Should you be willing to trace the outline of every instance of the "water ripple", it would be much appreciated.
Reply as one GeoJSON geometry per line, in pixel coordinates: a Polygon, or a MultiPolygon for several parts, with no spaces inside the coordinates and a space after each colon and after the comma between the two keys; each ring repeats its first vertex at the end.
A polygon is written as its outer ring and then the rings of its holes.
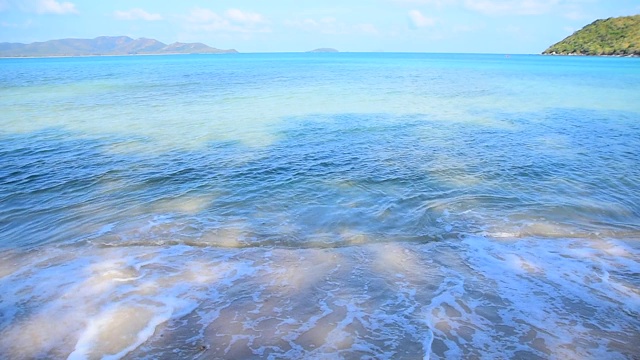
{"type": "MultiPolygon", "coordinates": [[[[446,133],[426,134],[440,125],[422,116],[404,119],[399,127],[394,116],[349,114],[330,117],[313,117],[288,121],[293,125],[280,131],[282,140],[268,148],[248,148],[238,144],[213,143],[200,151],[172,151],[156,154],[121,154],[104,151],[110,147],[109,139],[83,139],[59,130],[4,136],[1,152],[5,166],[0,172],[0,217],[9,235],[4,244],[21,243],[26,235],[30,244],[86,237],[106,225],[127,228],[132,221],[142,228],[159,216],[171,223],[190,224],[195,233],[161,232],[168,237],[194,237],[208,227],[225,228],[230,224],[247,234],[244,244],[299,241],[302,248],[322,237],[321,242],[343,243],[345,238],[361,236],[375,242],[406,238],[437,239],[467,233],[533,232],[540,236],[566,236],[598,234],[638,234],[638,183],[630,180],[640,177],[638,167],[620,167],[620,163],[640,163],[637,154],[625,151],[639,140],[622,125],[602,128],[609,136],[595,135],[602,145],[589,151],[588,162],[569,142],[584,142],[588,134],[564,135],[562,148],[553,150],[539,145],[540,137],[553,138],[549,131],[523,121],[519,130],[478,130],[472,125],[450,125],[446,133]],[[83,230],[67,232],[74,227],[83,230]]],[[[146,235],[152,243],[159,235],[150,230],[146,235]]],[[[561,133],[572,124],[565,124],[554,133],[561,133]]]]}

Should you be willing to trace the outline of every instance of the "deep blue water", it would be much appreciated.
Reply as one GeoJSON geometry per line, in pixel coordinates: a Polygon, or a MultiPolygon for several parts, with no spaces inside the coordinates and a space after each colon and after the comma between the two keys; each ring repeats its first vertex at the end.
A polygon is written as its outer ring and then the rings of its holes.
{"type": "Polygon", "coordinates": [[[261,54],[20,59],[0,59],[0,247],[4,263],[0,278],[0,312],[13,315],[0,316],[0,351],[16,356],[170,356],[171,348],[157,339],[173,333],[209,347],[214,357],[277,356],[415,357],[490,356],[506,353],[523,358],[630,356],[638,336],[640,208],[640,59],[614,58],[433,54],[341,53],[337,54],[261,54]],[[325,271],[354,292],[341,297],[308,279],[288,280],[302,298],[317,296],[318,310],[257,308],[254,329],[266,317],[290,330],[262,341],[245,327],[228,331],[255,339],[236,353],[234,337],[215,339],[216,322],[232,321],[211,309],[243,309],[236,300],[248,296],[259,302],[296,296],[256,285],[308,270],[312,273],[325,271]],[[212,296],[227,283],[208,282],[209,290],[184,271],[196,272],[193,263],[231,264],[228,255],[244,261],[228,280],[254,284],[262,291],[212,296]],[[30,342],[30,351],[14,347],[16,334],[38,331],[38,319],[69,316],[70,327],[64,338],[30,342]],[[146,308],[139,325],[127,323],[135,340],[115,340],[113,349],[98,346],[111,323],[146,308]],[[104,286],[68,301],[79,311],[64,316],[64,291],[86,288],[87,280],[104,286]],[[342,328],[322,324],[322,320],[345,313],[343,320],[361,315],[360,326],[350,321],[342,328]],[[94,266],[107,260],[112,273],[132,268],[132,274],[105,279],[94,266]],[[390,279],[365,265],[372,254],[381,255],[390,279]],[[162,292],[133,296],[128,287],[152,283],[162,292]],[[528,310],[554,301],[563,302],[538,318],[528,310]],[[500,279],[493,262],[519,271],[500,279]],[[407,265],[379,254],[413,254],[407,265]],[[162,283],[167,270],[186,285],[162,283]],[[534,293],[533,304],[519,305],[521,293],[534,293]],[[376,279],[386,284],[402,278],[401,290],[375,284],[376,279]],[[32,292],[46,281],[53,283],[43,295],[32,292]],[[93,306],[78,306],[90,296],[102,299],[93,306]],[[429,279],[420,266],[441,271],[429,279]],[[395,330],[375,332],[387,320],[395,330]],[[414,294],[382,306],[401,293],[414,294]],[[153,264],[153,271],[143,272],[139,264],[153,264]],[[343,300],[359,296],[361,300],[344,306],[343,300]],[[596,328],[577,332],[570,324],[596,328]],[[542,326],[563,329],[545,335],[542,326]],[[354,339],[350,344],[336,340],[339,335],[354,339]],[[310,330],[325,334],[308,340],[310,330]],[[454,314],[472,314],[456,322],[454,314]],[[196,313],[200,326],[188,321],[196,313]],[[277,260],[264,262],[275,250],[277,260]],[[56,284],[56,277],[75,279],[56,284]],[[347,266],[355,273],[339,273],[347,266]],[[513,327],[502,334],[499,326],[513,327]],[[288,312],[291,324],[281,318],[288,312]]]}

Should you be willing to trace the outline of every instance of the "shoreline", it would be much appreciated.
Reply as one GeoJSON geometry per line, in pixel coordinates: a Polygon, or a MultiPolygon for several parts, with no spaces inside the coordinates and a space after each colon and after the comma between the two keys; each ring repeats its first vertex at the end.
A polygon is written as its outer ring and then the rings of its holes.
{"type": "Polygon", "coordinates": [[[606,57],[627,58],[635,58],[640,57],[640,55],[635,54],[623,55],[618,55],[596,54],[589,54],[567,53],[568,54],[560,53],[541,53],[541,55],[548,56],[575,56],[596,57],[606,57]]]}
{"type": "MultiPolygon", "coordinates": [[[[191,55],[223,55],[246,54],[326,54],[326,53],[303,51],[279,52],[240,52],[236,51],[234,52],[202,53],[182,53],[178,52],[172,53],[153,53],[131,54],[93,54],[71,55],[53,55],[31,56],[27,55],[21,56],[0,56],[0,59],[36,59],[59,58],[76,58],[99,57],[122,57],[145,56],[191,55]]],[[[539,53],[533,53],[531,54],[507,54],[510,56],[545,56],[586,57],[628,58],[640,58],[640,55],[633,54],[629,55],[599,55],[583,54],[539,53]]],[[[471,55],[497,55],[502,56],[506,54],[502,53],[448,53],[426,52],[408,52],[414,54],[448,54],[471,55]]],[[[407,52],[359,52],[341,51],[333,54],[352,54],[356,53],[369,54],[391,54],[395,53],[402,54],[406,54],[407,52]]]]}
{"type": "Polygon", "coordinates": [[[222,55],[239,54],[239,52],[234,52],[207,53],[159,53],[137,54],[94,54],[72,55],[54,55],[32,56],[0,56],[0,59],[27,59],[50,58],[70,58],[99,57],[140,56],[155,56],[178,55],[222,55]]]}

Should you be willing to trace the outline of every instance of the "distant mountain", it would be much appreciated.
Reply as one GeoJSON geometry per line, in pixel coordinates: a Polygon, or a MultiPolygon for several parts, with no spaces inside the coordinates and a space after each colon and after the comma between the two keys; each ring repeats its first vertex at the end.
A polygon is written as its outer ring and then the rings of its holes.
{"type": "Polygon", "coordinates": [[[103,36],[92,39],[69,39],[53,40],[28,44],[14,43],[0,43],[0,57],[32,57],[57,56],[115,55],[152,54],[212,54],[237,53],[235,49],[225,50],[213,48],[201,43],[175,43],[168,45],[154,39],[141,38],[135,39],[125,36],[103,36]]]}
{"type": "Polygon", "coordinates": [[[629,56],[640,56],[640,15],[630,16],[597,20],[581,29],[570,36],[548,48],[542,54],[563,55],[606,55],[629,56]]]}
{"type": "Polygon", "coordinates": [[[159,52],[164,53],[201,53],[224,52],[237,52],[234,50],[221,50],[212,48],[202,43],[184,43],[176,42],[165,47],[159,50],[159,52]]]}
{"type": "Polygon", "coordinates": [[[319,48],[310,51],[306,51],[309,52],[315,53],[322,52],[339,52],[338,50],[331,48],[319,48]]]}

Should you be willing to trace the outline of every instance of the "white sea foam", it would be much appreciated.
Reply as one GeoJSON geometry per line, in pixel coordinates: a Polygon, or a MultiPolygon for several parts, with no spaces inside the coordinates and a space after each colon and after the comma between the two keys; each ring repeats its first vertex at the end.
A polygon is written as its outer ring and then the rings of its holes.
{"type": "Polygon", "coordinates": [[[462,240],[428,244],[388,243],[326,249],[260,248],[230,249],[191,247],[182,245],[96,248],[92,246],[52,248],[37,254],[6,254],[15,266],[0,279],[2,320],[0,350],[12,358],[54,357],[119,359],[124,357],[147,358],[196,357],[234,358],[245,357],[283,358],[320,357],[424,358],[481,357],[536,358],[624,358],[634,351],[640,311],[640,293],[637,282],[640,254],[636,243],[628,244],[613,240],[555,239],[494,239],[483,237],[467,237],[462,240]]]}

